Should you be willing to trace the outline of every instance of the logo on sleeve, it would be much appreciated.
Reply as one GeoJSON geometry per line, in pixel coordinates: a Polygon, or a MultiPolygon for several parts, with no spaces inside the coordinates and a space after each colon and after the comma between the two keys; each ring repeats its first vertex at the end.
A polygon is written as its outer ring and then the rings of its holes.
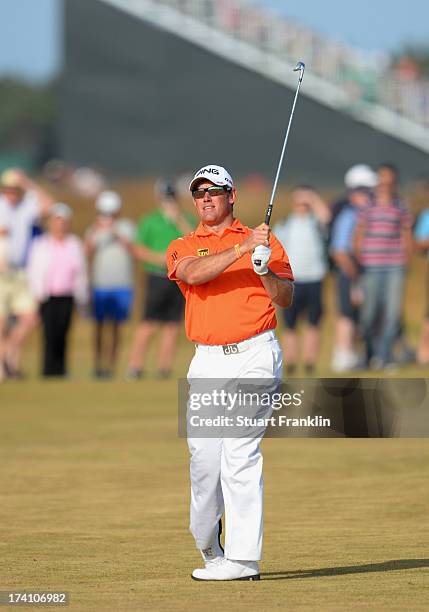
{"type": "Polygon", "coordinates": [[[197,250],[197,255],[200,257],[209,255],[209,249],[207,248],[201,248],[197,250]]]}
{"type": "Polygon", "coordinates": [[[178,257],[178,252],[176,251],[174,251],[171,256],[173,261],[177,261],[178,257]]]}

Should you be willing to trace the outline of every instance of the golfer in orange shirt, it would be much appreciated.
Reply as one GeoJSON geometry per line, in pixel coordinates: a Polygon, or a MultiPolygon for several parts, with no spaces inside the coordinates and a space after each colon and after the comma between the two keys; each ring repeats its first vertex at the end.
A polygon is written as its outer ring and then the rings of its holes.
{"type": "MultiPolygon", "coordinates": [[[[168,277],[177,282],[186,300],[185,325],[188,338],[196,344],[196,351],[188,372],[188,380],[209,378],[230,379],[251,378],[281,380],[282,352],[274,331],[276,325],[275,304],[285,308],[291,305],[293,293],[293,276],[285,250],[264,223],[252,230],[233,217],[236,192],[231,175],[222,166],[208,165],[198,171],[189,185],[200,223],[194,232],[171,243],[167,251],[168,277]]],[[[259,580],[258,562],[262,554],[263,508],[262,458],[260,447],[261,435],[250,437],[189,437],[191,490],[190,529],[205,562],[205,568],[194,570],[192,577],[197,580],[259,580]],[[221,518],[225,511],[226,517],[225,552],[220,545],[221,518]]]]}

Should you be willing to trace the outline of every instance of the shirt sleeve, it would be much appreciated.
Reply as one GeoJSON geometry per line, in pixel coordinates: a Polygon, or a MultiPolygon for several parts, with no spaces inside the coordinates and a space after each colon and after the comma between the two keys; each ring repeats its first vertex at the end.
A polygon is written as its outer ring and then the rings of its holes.
{"type": "Polygon", "coordinates": [[[429,209],[427,209],[421,213],[421,214],[418,218],[414,233],[415,238],[417,241],[429,239],[429,209]]]}
{"type": "Polygon", "coordinates": [[[270,247],[272,251],[271,257],[268,266],[271,271],[279,277],[285,279],[294,280],[294,278],[288,256],[280,242],[274,235],[271,235],[270,243],[270,247]]]}
{"type": "Polygon", "coordinates": [[[190,240],[182,237],[171,242],[167,250],[166,257],[168,278],[173,281],[180,282],[176,275],[177,266],[184,260],[190,258],[197,258],[195,251],[191,244],[190,240]]]}
{"type": "Polygon", "coordinates": [[[330,247],[330,252],[350,252],[351,248],[351,240],[356,220],[356,217],[347,211],[342,211],[336,219],[333,226],[330,247]]]}

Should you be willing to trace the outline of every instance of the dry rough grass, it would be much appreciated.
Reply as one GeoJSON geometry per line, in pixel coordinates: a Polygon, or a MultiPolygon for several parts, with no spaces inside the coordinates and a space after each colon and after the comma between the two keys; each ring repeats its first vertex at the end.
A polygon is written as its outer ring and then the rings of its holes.
{"type": "Polygon", "coordinates": [[[261,583],[199,584],[189,579],[190,571],[201,562],[188,530],[188,461],[185,441],[177,437],[175,383],[144,382],[135,384],[116,382],[102,384],[82,381],[73,383],[44,383],[8,384],[1,388],[1,452],[2,529],[0,567],[1,589],[62,589],[71,592],[71,610],[274,610],[427,610],[429,562],[427,551],[427,483],[429,475],[429,441],[418,439],[364,440],[336,439],[264,440],[266,493],[266,532],[261,583]]]}

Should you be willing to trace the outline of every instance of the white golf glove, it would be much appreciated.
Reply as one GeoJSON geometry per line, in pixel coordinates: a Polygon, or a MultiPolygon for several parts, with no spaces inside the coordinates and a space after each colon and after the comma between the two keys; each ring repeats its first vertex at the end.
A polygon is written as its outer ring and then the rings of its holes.
{"type": "Polygon", "coordinates": [[[268,267],[268,263],[270,259],[272,251],[269,247],[262,245],[258,245],[254,250],[251,257],[255,273],[259,275],[266,275],[269,271],[268,267]]]}

